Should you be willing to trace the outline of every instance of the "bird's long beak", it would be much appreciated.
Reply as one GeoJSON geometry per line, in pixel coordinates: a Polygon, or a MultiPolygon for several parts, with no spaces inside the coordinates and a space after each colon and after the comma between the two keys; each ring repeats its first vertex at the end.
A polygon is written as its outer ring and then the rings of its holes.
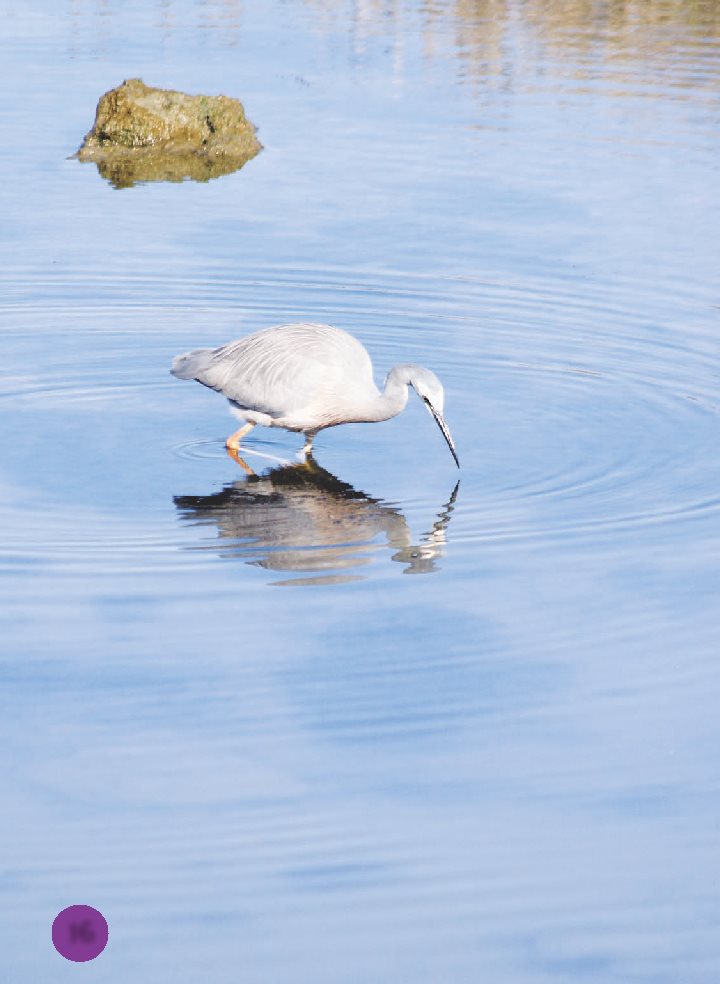
{"type": "Polygon", "coordinates": [[[428,402],[428,407],[440,429],[448,445],[452,455],[458,468],[460,467],[456,449],[447,424],[443,416],[428,402]]]}

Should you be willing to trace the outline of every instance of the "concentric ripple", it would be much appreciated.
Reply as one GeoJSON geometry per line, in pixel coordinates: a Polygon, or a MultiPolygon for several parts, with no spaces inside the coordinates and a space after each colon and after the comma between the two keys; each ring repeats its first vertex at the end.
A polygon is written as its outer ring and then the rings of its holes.
{"type": "MultiPolygon", "coordinates": [[[[242,278],[210,270],[193,281],[157,283],[146,289],[156,300],[143,309],[143,291],[106,283],[101,294],[119,299],[111,310],[105,301],[95,317],[70,305],[58,304],[50,326],[46,307],[16,306],[14,326],[18,365],[5,367],[0,397],[16,410],[18,433],[52,408],[60,448],[63,428],[87,437],[87,447],[71,444],[91,482],[102,482],[102,469],[115,467],[93,447],[95,420],[112,431],[115,451],[127,449],[122,481],[132,488],[134,468],[165,470],[168,455],[202,469],[208,488],[229,465],[220,435],[229,423],[221,400],[177,383],[166,372],[171,356],[187,346],[218,343],[254,329],[300,316],[340,324],[359,335],[372,354],[379,383],[391,364],[410,358],[433,368],[446,385],[447,413],[463,463],[456,513],[444,534],[457,550],[464,543],[601,536],[606,544],[622,532],[714,516],[720,507],[720,462],[716,453],[720,406],[720,373],[714,347],[710,298],[672,283],[665,294],[656,286],[622,283],[583,287],[560,281],[520,285],[463,278],[413,276],[402,272],[355,275],[330,270],[323,280],[305,270],[258,269],[242,278]],[[190,422],[195,436],[166,441],[154,439],[168,428],[185,433],[190,422]],[[134,440],[144,442],[152,461],[134,462],[134,440]]],[[[2,550],[5,557],[62,557],[127,568],[143,560],[164,568],[187,542],[190,528],[171,523],[158,502],[141,516],[124,516],[119,530],[100,502],[81,511],[54,503],[51,524],[42,508],[32,512],[26,502],[3,514],[9,533],[2,550]]],[[[363,486],[388,514],[421,506],[430,516],[442,506],[415,481],[388,504],[387,473],[376,465],[388,455],[387,434],[393,433],[392,457],[404,474],[418,473],[418,423],[405,414],[388,430],[368,425],[353,450],[353,470],[362,466],[363,486]]],[[[259,473],[296,463],[294,451],[280,435],[256,432],[249,448],[252,470],[259,473]]],[[[336,437],[328,464],[343,482],[343,439],[336,437]]],[[[303,550],[327,546],[309,536],[302,539],[303,550]]],[[[227,531],[220,555],[228,554],[227,531]]],[[[348,566],[335,552],[338,568],[348,566]]]]}

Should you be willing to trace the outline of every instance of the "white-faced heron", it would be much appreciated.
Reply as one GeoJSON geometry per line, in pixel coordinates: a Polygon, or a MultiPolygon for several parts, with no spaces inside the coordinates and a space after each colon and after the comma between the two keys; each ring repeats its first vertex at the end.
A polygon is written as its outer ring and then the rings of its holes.
{"type": "Polygon", "coordinates": [[[345,423],[382,421],[398,415],[407,405],[409,385],[413,387],[437,422],[458,467],[459,463],[454,444],[443,415],[444,393],[442,384],[432,371],[416,364],[400,364],[389,370],[382,394],[375,385],[371,360],[364,346],[348,332],[324,324],[298,323],[274,326],[215,349],[200,349],[175,357],[171,371],[179,379],[193,379],[223,394],[229,400],[233,413],[244,425],[226,440],[227,449],[237,452],[242,438],[257,424],[305,433],[305,453],[311,452],[313,437],[322,429],[345,423]]]}

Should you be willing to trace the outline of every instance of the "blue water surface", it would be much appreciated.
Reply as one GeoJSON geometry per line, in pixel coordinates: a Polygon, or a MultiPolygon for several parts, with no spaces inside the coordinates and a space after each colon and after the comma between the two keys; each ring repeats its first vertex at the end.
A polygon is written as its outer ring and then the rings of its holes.
{"type": "Polygon", "coordinates": [[[11,983],[76,980],[80,969],[52,949],[51,920],[69,904],[92,904],[107,916],[111,942],[85,972],[105,984],[450,982],[712,984],[720,978],[718,866],[720,646],[720,363],[718,356],[720,21],[716,3],[632,0],[624,4],[311,0],[37,1],[3,5],[0,183],[0,528],[0,804],[0,977],[11,983]],[[417,399],[396,420],[321,432],[312,473],[299,464],[297,435],[256,429],[247,442],[249,474],[226,456],[222,442],[235,425],[219,395],[168,376],[173,355],[294,319],[331,322],[354,333],[371,352],[379,384],[395,362],[428,365],[443,381],[461,472],[417,399]],[[111,186],[92,164],[72,160],[103,92],[134,76],[158,86],[241,98],[265,149],[238,172],[213,181],[111,186]]]}

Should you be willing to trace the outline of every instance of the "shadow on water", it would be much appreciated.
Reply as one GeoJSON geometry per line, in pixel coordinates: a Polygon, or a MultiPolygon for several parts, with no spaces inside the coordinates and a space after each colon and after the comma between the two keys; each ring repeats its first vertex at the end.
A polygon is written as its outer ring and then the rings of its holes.
{"type": "Polygon", "coordinates": [[[414,541],[406,519],[399,508],[358,490],[323,468],[310,456],[306,462],[276,467],[261,475],[255,474],[239,456],[236,460],[246,472],[246,478],[228,484],[219,492],[202,496],[174,496],[174,502],[183,520],[194,526],[217,527],[219,540],[189,548],[217,550],[222,557],[239,557],[266,570],[304,573],[309,576],[275,583],[285,585],[331,584],[363,579],[361,575],[337,573],[369,564],[378,547],[376,538],[384,536],[392,553],[391,560],[404,565],[404,574],[431,573],[438,569],[437,560],[444,555],[448,527],[459,487],[458,482],[429,530],[414,541]]]}

